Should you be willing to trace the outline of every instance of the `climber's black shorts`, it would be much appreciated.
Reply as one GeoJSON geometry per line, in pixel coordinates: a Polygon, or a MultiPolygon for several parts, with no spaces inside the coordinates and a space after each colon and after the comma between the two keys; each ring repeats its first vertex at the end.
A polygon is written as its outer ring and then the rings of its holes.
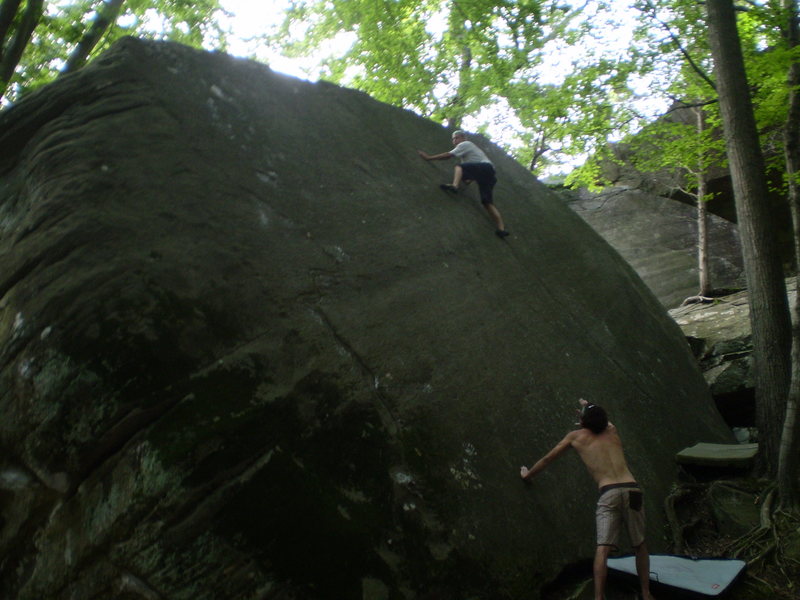
{"type": "Polygon", "coordinates": [[[462,179],[465,181],[469,180],[474,181],[478,184],[479,188],[481,204],[493,204],[493,189],[497,181],[494,168],[492,164],[484,162],[476,162],[474,163],[461,163],[463,174],[462,179]]]}

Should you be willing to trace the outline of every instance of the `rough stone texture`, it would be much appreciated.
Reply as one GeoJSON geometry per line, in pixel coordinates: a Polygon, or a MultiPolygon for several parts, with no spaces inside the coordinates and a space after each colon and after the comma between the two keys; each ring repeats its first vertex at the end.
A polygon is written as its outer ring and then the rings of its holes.
{"type": "MultiPolygon", "coordinates": [[[[642,194],[678,202],[694,207],[695,199],[682,190],[686,187],[685,173],[680,170],[666,169],[656,172],[641,172],[633,166],[635,154],[645,152],[658,153],[661,149],[655,144],[643,145],[640,139],[636,144],[620,143],[610,144],[613,159],[601,161],[600,165],[602,176],[612,183],[611,194],[615,193],[615,188],[639,190],[642,194]]],[[[784,189],[781,172],[777,170],[769,174],[770,180],[768,199],[772,221],[772,231],[785,264],[794,263],[794,239],[788,199],[780,190],[784,189]]],[[[726,229],[737,222],[733,185],[727,164],[709,166],[705,173],[707,193],[712,197],[707,202],[707,211],[721,218],[726,229]]],[[[693,109],[675,103],[659,120],[677,122],[696,126],[696,116],[693,109]]],[[[771,145],[762,149],[766,156],[780,151],[780,145],[771,145]]],[[[717,288],[736,287],[713,283],[717,288]]],[[[640,133],[646,137],[648,126],[640,133]]],[[[784,161],[779,156],[776,161],[780,164],[784,161]]],[[[734,258],[735,264],[741,263],[740,259],[734,258]]],[[[737,252],[729,256],[739,256],[737,252]]],[[[717,135],[721,136],[722,132],[718,130],[717,135]]]]}
{"type": "MultiPolygon", "coordinates": [[[[673,539],[672,553],[690,556],[731,558],[736,540],[762,525],[761,513],[772,486],[770,481],[743,477],[738,473],[729,472],[732,478],[720,480],[721,472],[717,471],[711,480],[687,482],[676,485],[664,508],[669,514],[673,539]]],[[[738,558],[747,560],[756,555],[759,547],[756,543],[751,548],[739,549],[738,558]]],[[[741,593],[731,590],[730,598],[772,598],[774,594],[764,595],[741,593]]],[[[782,524],[780,528],[781,546],[785,548],[782,524]]]]}
{"type": "MultiPolygon", "coordinates": [[[[718,407],[732,426],[752,426],[754,418],[754,375],[751,362],[752,344],[747,291],[718,298],[711,304],[691,304],[670,310],[671,315],[687,337],[718,407]]],[[[796,279],[792,277],[785,279],[790,305],[794,303],[796,291],[796,279]]]]}
{"type": "Polygon", "coordinates": [[[539,458],[573,425],[575,402],[580,395],[606,405],[625,439],[631,466],[646,489],[653,549],[662,546],[662,503],[675,475],[674,453],[690,444],[731,440],[679,329],[627,264],[577,216],[499,149],[481,141],[499,169],[496,197],[514,235],[505,242],[497,239],[472,190],[453,198],[436,189],[453,165],[424,163],[414,149],[447,149],[450,133],[428,121],[346,89],[279,76],[260,65],[172,45],[125,40],[81,71],[63,78],[0,115],[0,424],[1,596],[21,600],[49,598],[300,599],[528,598],[567,564],[593,555],[593,487],[575,455],[561,460],[528,488],[519,481],[519,465],[539,458]]]}
{"type": "MultiPolygon", "coordinates": [[[[569,202],[570,206],[627,260],[662,303],[668,308],[677,307],[685,298],[698,294],[697,243],[696,209],[692,206],[639,190],[620,187],[605,190],[597,195],[583,190],[577,198],[569,202]]],[[[744,286],[744,275],[738,231],[735,225],[715,215],[709,215],[709,231],[711,283],[714,288],[737,288],[744,286]]]]}
{"type": "MultiPolygon", "coordinates": [[[[616,186],[642,190],[655,195],[680,201],[693,205],[694,201],[690,196],[681,190],[687,186],[686,173],[681,169],[665,169],[655,172],[642,172],[633,166],[637,153],[659,153],[661,149],[659,145],[651,141],[644,145],[640,139],[634,144],[622,142],[610,144],[614,159],[601,162],[602,175],[616,186]]],[[[709,211],[720,216],[729,221],[736,222],[736,217],[727,165],[710,165],[705,173],[708,191],[714,195],[707,205],[709,211]]],[[[694,109],[675,102],[658,121],[680,123],[696,127],[697,117],[694,109]]],[[[638,137],[647,140],[652,131],[646,125],[638,137]]],[[[717,135],[722,135],[720,130],[717,135]]]]}
{"type": "Polygon", "coordinates": [[[687,337],[700,363],[701,368],[714,396],[721,396],[753,388],[753,378],[750,366],[750,356],[752,349],[752,343],[747,292],[739,292],[731,295],[722,297],[709,304],[689,304],[669,311],[687,337]]]}
{"type": "Polygon", "coordinates": [[[758,496],[754,493],[734,487],[723,482],[714,482],[709,487],[708,496],[718,533],[722,536],[737,538],[744,535],[760,523],[760,512],[761,508],[758,496]]]}

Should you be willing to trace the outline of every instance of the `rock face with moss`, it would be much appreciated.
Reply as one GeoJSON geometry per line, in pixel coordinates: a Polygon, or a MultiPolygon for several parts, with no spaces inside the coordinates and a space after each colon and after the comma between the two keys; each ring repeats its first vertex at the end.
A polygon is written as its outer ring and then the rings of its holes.
{"type": "Polygon", "coordinates": [[[1,468],[0,590],[5,598],[335,599],[527,598],[568,564],[592,555],[594,487],[576,457],[562,459],[527,487],[518,479],[519,466],[543,455],[573,425],[575,401],[582,396],[606,405],[626,442],[629,461],[647,492],[652,547],[658,549],[662,538],[661,504],[674,476],[673,453],[698,441],[729,439],[679,329],[635,274],[603,240],[513,160],[478,138],[498,167],[497,203],[514,235],[498,240],[472,190],[454,197],[437,190],[453,165],[421,161],[414,149],[447,150],[450,133],[435,124],[352,91],[283,77],[258,64],[176,46],[127,39],[83,70],[33,94],[0,116],[0,420],[1,468]]]}

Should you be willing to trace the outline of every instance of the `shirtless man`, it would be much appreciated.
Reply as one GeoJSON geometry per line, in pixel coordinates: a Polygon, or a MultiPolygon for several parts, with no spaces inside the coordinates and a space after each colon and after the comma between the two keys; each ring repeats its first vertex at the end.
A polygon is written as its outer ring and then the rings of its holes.
{"type": "Polygon", "coordinates": [[[639,578],[643,600],[652,600],[649,589],[649,556],[644,537],[645,524],[642,493],[626,463],[620,438],[615,426],[609,422],[605,410],[580,398],[581,408],[579,412],[581,428],[570,432],[549,452],[529,469],[521,466],[520,476],[526,481],[538,474],[551,462],[571,447],[575,449],[599,487],[600,495],[596,509],[597,544],[593,567],[595,600],[602,600],[607,576],[607,560],[612,548],[616,547],[623,521],[627,526],[628,536],[635,549],[637,574],[639,578]]]}

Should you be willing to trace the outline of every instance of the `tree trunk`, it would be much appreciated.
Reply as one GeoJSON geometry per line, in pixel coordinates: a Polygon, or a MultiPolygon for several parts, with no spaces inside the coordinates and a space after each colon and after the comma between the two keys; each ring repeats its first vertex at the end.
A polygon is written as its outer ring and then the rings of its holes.
{"type": "Polygon", "coordinates": [[[712,288],[710,282],[708,246],[709,242],[708,237],[708,217],[706,201],[703,199],[706,193],[706,183],[701,173],[698,183],[697,213],[698,241],[698,260],[699,296],[706,297],[711,294],[712,288]]]}
{"type": "MultiPolygon", "coordinates": [[[[798,480],[798,435],[798,423],[797,412],[800,399],[800,294],[797,294],[793,308],[794,315],[792,333],[792,360],[791,383],[786,409],[786,413],[780,445],[778,465],[778,488],[781,507],[787,510],[800,510],[800,486],[798,480]]],[[[795,267],[800,272],[800,183],[798,179],[800,173],[800,63],[796,61],[791,64],[788,75],[789,97],[789,108],[784,129],[784,150],[789,199],[793,223],[795,248],[795,267]]],[[[795,48],[800,42],[800,28],[798,24],[798,11],[797,0],[784,0],[783,5],[787,19],[786,37],[789,48],[795,48]]],[[[796,280],[800,283],[800,273],[796,280]]]]}
{"type": "Polygon", "coordinates": [[[3,0],[0,4],[0,60],[2,60],[6,45],[5,41],[11,25],[21,2],[21,0],[3,0]]]}
{"type": "MultiPolygon", "coordinates": [[[[706,201],[707,189],[705,169],[705,159],[702,149],[698,157],[697,174],[697,219],[698,259],[699,297],[710,296],[712,290],[710,282],[708,224],[708,218],[706,201]]],[[[705,119],[701,106],[694,109],[696,115],[698,135],[702,136],[705,129],[705,119]]]]}
{"type": "Polygon", "coordinates": [[[61,73],[68,73],[77,70],[85,64],[91,52],[99,42],[104,34],[111,24],[115,23],[125,0],[106,0],[97,15],[91,26],[84,34],[76,47],[68,58],[61,73]]]}
{"type": "Polygon", "coordinates": [[[784,418],[790,378],[791,324],[783,275],[767,200],[768,192],[764,166],[745,71],[732,0],[706,0],[709,35],[737,212],[748,291],[752,332],[756,391],[756,415],[760,445],[760,470],[773,477],[777,471],[779,444],[784,418]]]}
{"type": "MultiPolygon", "coordinates": [[[[0,63],[0,99],[4,96],[10,81],[26,47],[42,15],[43,7],[43,0],[28,0],[25,10],[13,36],[4,49],[0,63]]],[[[14,3],[7,5],[4,0],[1,10],[5,19],[5,12],[10,10],[14,3]]]]}
{"type": "Polygon", "coordinates": [[[450,35],[460,50],[457,88],[455,94],[448,104],[446,110],[445,119],[448,126],[459,130],[466,111],[466,100],[469,96],[472,76],[472,50],[469,46],[464,13],[454,0],[451,4],[448,27],[450,35]]]}
{"type": "Polygon", "coordinates": [[[532,157],[528,167],[531,172],[535,171],[538,165],[540,160],[549,149],[550,149],[548,145],[546,135],[543,130],[536,134],[536,138],[532,140],[532,157]]]}

